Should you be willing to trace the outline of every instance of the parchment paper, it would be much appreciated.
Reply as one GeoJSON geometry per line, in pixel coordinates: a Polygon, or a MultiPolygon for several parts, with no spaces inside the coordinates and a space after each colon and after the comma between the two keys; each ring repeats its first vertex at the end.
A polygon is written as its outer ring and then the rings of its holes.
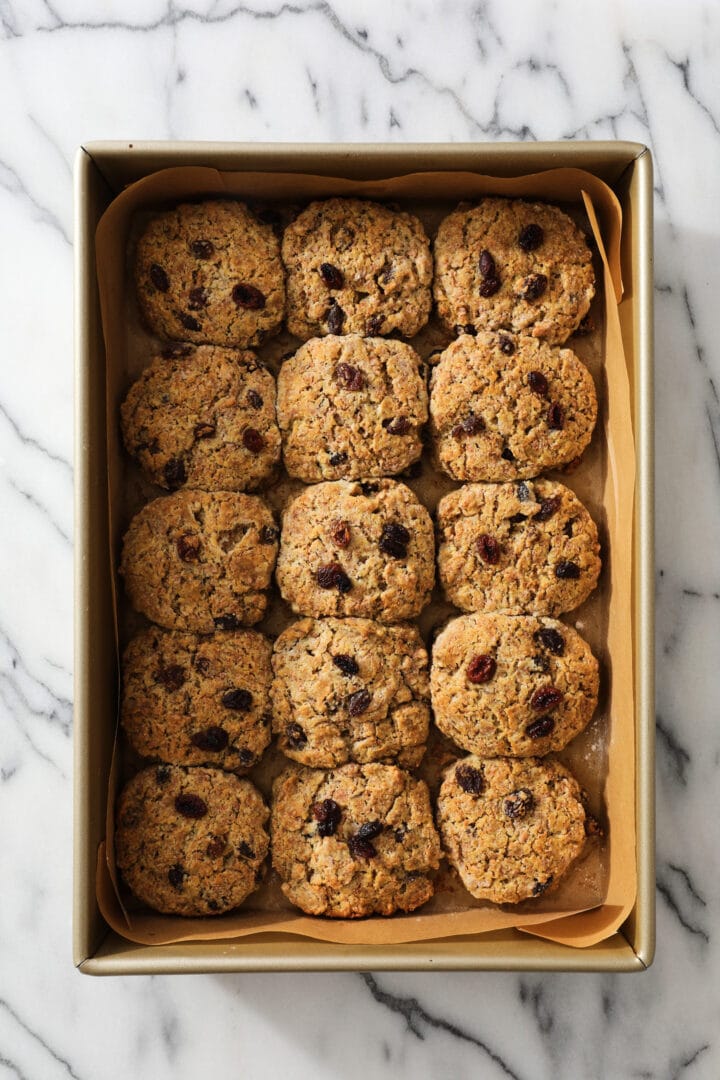
{"type": "MultiPolygon", "coordinates": [[[[601,663],[600,705],[590,726],[560,755],[590,794],[590,808],[606,828],[606,840],[589,842],[586,853],[553,893],[514,907],[481,903],[468,895],[453,870],[442,867],[435,898],[418,913],[360,920],[330,920],[305,916],[285,902],[273,872],[262,888],[233,913],[208,920],[164,916],[139,908],[116,877],[113,846],[114,803],[119,779],[135,766],[117,735],[107,805],[107,840],[98,851],[97,897],[104,918],[122,937],[144,944],[227,939],[278,931],[339,943],[391,944],[475,934],[513,927],[569,945],[589,946],[611,935],[631,911],[636,889],[634,813],[634,712],[631,607],[632,514],[635,464],[629,384],[617,310],[622,293],[620,270],[621,209],[612,191],[594,175],[567,168],[507,180],[468,173],[429,172],[370,182],[297,174],[225,173],[194,167],[163,170],[137,182],[115,199],[99,223],[97,233],[98,276],[107,359],[109,495],[112,546],[108,565],[116,593],[116,641],[119,646],[139,623],[117,591],[116,571],[122,534],[139,505],[160,493],[143,481],[121,452],[118,409],[131,381],[148,362],[158,346],[140,325],[128,272],[128,251],[139,222],[150,212],[185,199],[223,195],[286,208],[334,194],[393,200],[421,215],[431,236],[440,218],[460,200],[487,194],[534,197],[560,203],[591,230],[597,250],[598,295],[591,311],[597,330],[587,338],[572,338],[568,343],[589,366],[599,394],[599,422],[591,447],[576,472],[556,477],[574,489],[599,524],[604,568],[598,589],[584,605],[564,618],[587,638],[601,663]]],[[[420,772],[434,788],[443,765],[458,751],[435,733],[420,772]]],[[[421,479],[407,481],[431,508],[444,491],[459,486],[435,474],[426,462],[421,479]]],[[[418,622],[425,636],[454,610],[437,594],[418,622]]],[[[433,321],[411,344],[425,357],[448,338],[433,321]]],[[[272,751],[250,776],[266,794],[282,756],[272,751]]],[[[280,356],[294,341],[283,336],[257,350],[261,359],[276,371],[280,356]]],[[[287,621],[288,611],[277,596],[260,628],[277,633],[287,621]]],[[[279,508],[294,484],[283,479],[264,495],[279,508]]]]}

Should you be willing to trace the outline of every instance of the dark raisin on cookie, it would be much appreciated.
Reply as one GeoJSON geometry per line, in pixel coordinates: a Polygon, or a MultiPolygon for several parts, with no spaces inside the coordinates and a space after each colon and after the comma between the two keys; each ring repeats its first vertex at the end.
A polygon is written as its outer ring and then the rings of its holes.
{"type": "Polygon", "coordinates": [[[349,716],[356,717],[363,714],[369,706],[372,700],[371,695],[367,689],[363,689],[354,693],[348,698],[347,705],[349,716]]]}
{"type": "Polygon", "coordinates": [[[554,655],[561,656],[564,654],[565,641],[562,635],[558,631],[553,628],[546,628],[544,627],[535,632],[535,638],[543,646],[554,655]]]}
{"type": "Polygon", "coordinates": [[[496,539],[488,534],[481,534],[476,541],[476,547],[481,558],[484,562],[490,565],[495,565],[499,562],[500,554],[500,545],[496,539]]]}
{"type": "Polygon", "coordinates": [[[542,712],[546,712],[557,707],[564,701],[564,693],[551,685],[539,688],[535,691],[530,699],[530,703],[533,709],[542,712]]]}
{"type": "Polygon", "coordinates": [[[316,572],[316,579],[320,588],[327,589],[337,588],[340,593],[346,593],[352,588],[352,582],[340,564],[336,562],[331,563],[320,566],[316,572]]]}
{"type": "Polygon", "coordinates": [[[153,263],[150,267],[150,279],[157,290],[164,293],[168,291],[170,286],[169,278],[165,270],[159,264],[153,263]]]}
{"type": "Polygon", "coordinates": [[[214,253],[214,246],[212,242],[208,240],[199,239],[190,243],[191,251],[197,258],[205,260],[211,258],[214,253]]]}
{"type": "Polygon", "coordinates": [[[181,322],[185,329],[196,332],[201,330],[201,324],[193,316],[188,313],[182,312],[179,317],[181,322]]]}
{"type": "Polygon", "coordinates": [[[304,730],[299,724],[292,722],[287,725],[285,732],[287,742],[290,748],[295,749],[300,749],[307,744],[307,736],[304,730]]]}
{"type": "Polygon", "coordinates": [[[473,684],[482,684],[488,682],[494,677],[496,670],[496,662],[493,657],[488,654],[479,654],[472,658],[466,670],[466,676],[469,682],[473,684]]]}
{"type": "Polygon", "coordinates": [[[521,788],[512,793],[510,796],[506,797],[503,803],[503,809],[506,816],[513,820],[518,820],[524,818],[534,810],[535,802],[532,792],[525,788],[521,788]]]}
{"type": "Polygon", "coordinates": [[[484,786],[484,781],[481,771],[469,765],[462,764],[457,767],[455,773],[455,780],[462,790],[471,795],[478,796],[482,793],[484,786]]]}
{"type": "Polygon", "coordinates": [[[247,399],[252,408],[259,411],[263,406],[263,398],[255,389],[249,389],[247,393],[247,399]]]}
{"type": "Polygon", "coordinates": [[[244,447],[250,452],[254,454],[259,454],[265,446],[265,440],[262,434],[252,427],[248,427],[243,431],[242,439],[244,447]]]}
{"type": "Polygon", "coordinates": [[[170,665],[159,668],[155,673],[154,678],[155,682],[160,684],[170,691],[174,691],[181,688],[186,680],[186,676],[184,668],[179,665],[170,665]]]}
{"type": "Polygon", "coordinates": [[[184,463],[181,458],[171,458],[166,464],[163,471],[165,480],[167,485],[171,490],[175,490],[184,484],[186,479],[186,471],[184,463]]]}
{"type": "Polygon", "coordinates": [[[244,283],[237,283],[232,290],[232,298],[236,306],[250,310],[259,310],[264,308],[266,303],[266,298],[262,291],[251,285],[244,283]]]}
{"type": "Polygon", "coordinates": [[[359,672],[359,664],[353,657],[346,654],[338,654],[332,657],[333,663],[345,676],[350,677],[357,675],[359,672]]]}
{"type": "Polygon", "coordinates": [[[362,390],[366,383],[365,374],[356,367],[344,362],[337,365],[335,374],[336,380],[341,387],[351,392],[356,392],[362,390]]]}
{"type": "Polygon", "coordinates": [[[558,495],[541,501],[539,509],[535,516],[536,521],[545,522],[555,515],[561,504],[561,499],[558,495]]]}
{"type": "Polygon", "coordinates": [[[342,809],[335,800],[329,798],[313,805],[313,816],[318,823],[317,828],[317,833],[322,837],[326,837],[334,835],[339,825],[342,818],[342,809]]]}
{"type": "Polygon", "coordinates": [[[562,560],[555,566],[555,576],[559,579],[570,579],[574,580],[580,578],[580,569],[577,564],[571,561],[562,560]]]}
{"type": "Polygon", "coordinates": [[[544,240],[544,231],[542,227],[535,223],[530,223],[521,230],[518,239],[519,246],[526,252],[530,252],[535,250],[541,246],[544,240]]]}
{"type": "Polygon", "coordinates": [[[178,538],[176,542],[176,548],[180,559],[184,562],[194,562],[199,560],[202,548],[201,540],[198,536],[190,534],[185,534],[178,538]]]}
{"type": "Polygon", "coordinates": [[[273,526],[266,526],[261,527],[260,534],[260,543],[264,545],[269,545],[275,543],[278,537],[278,529],[273,526]]]}
{"type": "Polygon", "coordinates": [[[546,397],[548,392],[548,383],[544,374],[539,371],[533,370],[528,375],[528,384],[533,393],[541,397],[546,397]]]}
{"type": "Polygon", "coordinates": [[[167,877],[169,882],[175,889],[180,890],[183,888],[185,873],[183,867],[179,864],[174,864],[168,871],[167,877]]]}
{"type": "Polygon", "coordinates": [[[206,729],[196,732],[191,739],[192,744],[197,748],[204,751],[216,752],[220,752],[226,748],[229,741],[228,734],[221,726],[213,725],[206,729]]]}
{"type": "Polygon", "coordinates": [[[207,804],[200,796],[190,793],[180,793],[175,800],[175,809],[183,816],[193,819],[199,819],[203,817],[207,814],[208,810],[207,804]]]}
{"type": "Polygon", "coordinates": [[[223,706],[231,710],[243,712],[249,711],[252,706],[253,696],[251,692],[243,688],[233,688],[223,693],[221,700],[223,706]]]}
{"type": "Polygon", "coordinates": [[[383,527],[378,546],[383,553],[398,559],[404,559],[408,556],[407,547],[410,541],[410,533],[404,526],[399,523],[387,523],[383,527]]]}
{"type": "Polygon", "coordinates": [[[328,309],[326,318],[329,332],[334,335],[342,334],[342,330],[345,319],[345,313],[341,307],[336,303],[332,303],[328,309]]]}
{"type": "Polygon", "coordinates": [[[547,277],[543,274],[538,273],[530,275],[525,279],[524,288],[522,295],[525,300],[530,301],[536,300],[545,293],[548,283],[547,277]]]}
{"type": "Polygon", "coordinates": [[[555,720],[549,715],[545,715],[527,725],[525,729],[526,735],[532,739],[538,739],[546,737],[554,730],[555,724],[555,720]]]}
{"type": "Polygon", "coordinates": [[[344,276],[341,270],[328,262],[323,262],[319,268],[319,273],[324,283],[328,288],[335,289],[339,289],[343,287],[344,283],[344,276]]]}
{"type": "Polygon", "coordinates": [[[351,544],[351,530],[349,522],[339,519],[332,522],[330,528],[330,535],[335,545],[345,550],[351,544]]]}

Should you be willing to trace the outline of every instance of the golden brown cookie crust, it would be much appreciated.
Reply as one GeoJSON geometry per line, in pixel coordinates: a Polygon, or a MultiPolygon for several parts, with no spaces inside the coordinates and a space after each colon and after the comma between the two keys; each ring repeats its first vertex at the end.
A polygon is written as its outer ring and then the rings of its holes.
{"type": "Polygon", "coordinates": [[[556,206],[523,200],[488,197],[472,208],[459,208],[444,219],[439,228],[434,247],[435,265],[434,292],[439,317],[453,333],[462,333],[464,328],[522,333],[560,345],[573,333],[588,310],[594,294],[593,262],[585,237],[570,217],[556,206]]]}
{"type": "Polygon", "coordinates": [[[388,335],[395,330],[405,337],[413,337],[427,322],[431,305],[432,258],[428,239],[421,223],[415,216],[366,200],[335,198],[311,203],[285,230],[281,254],[287,272],[288,330],[303,339],[330,334],[388,335]]]}
{"type": "Polygon", "coordinates": [[[270,741],[271,643],[259,633],[247,630],[203,636],[150,627],[136,635],[127,646],[123,659],[122,723],[130,745],[143,757],[180,765],[210,765],[243,774],[258,762],[270,741]]]}
{"type": "Polygon", "coordinates": [[[439,550],[438,559],[439,576],[447,598],[464,612],[476,610],[556,616],[580,605],[595,588],[601,568],[597,528],[585,507],[570,489],[559,483],[544,479],[497,484],[469,484],[443,497],[438,507],[439,550]]]}
{"type": "Polygon", "coordinates": [[[423,363],[412,347],[399,341],[349,335],[344,337],[331,336],[310,340],[282,365],[278,379],[278,420],[282,433],[284,463],[289,474],[308,482],[338,479],[355,479],[398,474],[419,458],[422,452],[422,429],[427,420],[427,394],[423,363]]]}
{"type": "Polygon", "coordinates": [[[271,825],[273,866],[282,880],[282,890],[289,900],[308,914],[342,918],[358,918],[373,914],[390,915],[397,911],[413,911],[432,897],[434,886],[430,875],[438,868],[441,855],[426,784],[398,767],[378,764],[361,765],[350,764],[329,772],[292,765],[274,781],[271,825]]]}
{"type": "Polygon", "coordinates": [[[115,836],[117,865],[136,898],[161,913],[191,916],[219,914],[237,907],[257,888],[270,841],[264,827],[269,813],[258,791],[250,781],[213,769],[161,765],[141,771],[125,786],[118,799],[115,836]]]}
{"type": "Polygon", "coordinates": [[[578,459],[589,444],[597,417],[597,401],[592,376],[570,349],[556,349],[532,338],[482,333],[476,336],[462,335],[451,344],[440,357],[431,377],[431,433],[435,457],[439,467],[456,480],[499,481],[533,477],[578,459]]]}
{"type": "Polygon", "coordinates": [[[434,577],[434,541],[431,517],[409,488],[394,480],[382,479],[363,482],[338,481],[321,483],[305,490],[290,503],[283,514],[281,545],[276,575],[282,596],[297,613],[313,616],[335,615],[374,618],[385,624],[415,617],[430,598],[434,577]]]}
{"type": "Polygon", "coordinates": [[[455,763],[448,769],[437,799],[437,820],[445,852],[470,893],[476,898],[497,903],[515,903],[539,895],[556,885],[582,851],[585,843],[585,814],[579,786],[568,770],[552,759],[484,759],[472,756],[455,763]]]}
{"type": "Polygon", "coordinates": [[[150,620],[164,627],[206,633],[252,625],[262,617],[267,603],[266,593],[277,553],[277,530],[269,507],[257,496],[232,493],[184,490],[149,502],[133,519],[124,540],[120,571],[131,603],[150,620]]]}
{"type": "Polygon", "coordinates": [[[165,338],[239,348],[255,345],[279,330],[285,307],[284,275],[280,257],[279,244],[271,227],[258,220],[241,201],[209,200],[193,204],[183,204],[153,217],[138,240],[135,261],[135,281],[141,313],[152,331],[165,338]]]}
{"type": "Polygon", "coordinates": [[[280,436],[275,417],[275,386],[272,374],[259,363],[255,354],[210,346],[172,346],[167,355],[156,358],[132,386],[120,410],[125,447],[138,462],[149,479],[160,486],[174,490],[182,486],[206,490],[252,491],[269,478],[280,456],[280,436]]]}
{"type": "Polygon", "coordinates": [[[408,768],[417,766],[423,755],[429,727],[429,697],[428,656],[417,628],[409,625],[384,626],[366,619],[302,619],[294,623],[279,636],[273,648],[273,727],[281,750],[290,758],[310,767],[333,768],[351,762],[394,762],[408,768]]]}
{"type": "Polygon", "coordinates": [[[475,613],[452,620],[437,637],[433,646],[431,677],[433,711],[437,727],[463,749],[481,757],[539,757],[565,747],[589,723],[598,701],[598,665],[588,645],[574,629],[552,618],[475,613]]]}

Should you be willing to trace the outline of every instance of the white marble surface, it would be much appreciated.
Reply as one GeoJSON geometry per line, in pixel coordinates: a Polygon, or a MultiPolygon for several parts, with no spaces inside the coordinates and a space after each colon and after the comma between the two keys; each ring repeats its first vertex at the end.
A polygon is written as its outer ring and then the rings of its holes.
{"type": "Polygon", "coordinates": [[[720,624],[720,361],[715,331],[720,282],[720,7],[711,0],[558,2],[294,0],[0,0],[0,308],[1,312],[0,495],[0,1077],[59,1078],[335,1077],[708,1078],[720,1077],[720,882],[718,873],[720,742],[716,675],[720,624]],[[71,161],[77,144],[90,139],[405,140],[545,139],[574,137],[636,139],[652,146],[657,168],[658,677],[658,958],[644,976],[558,976],[494,974],[245,976],[90,980],[73,971],[70,954],[71,829],[72,263],[71,161]]]}

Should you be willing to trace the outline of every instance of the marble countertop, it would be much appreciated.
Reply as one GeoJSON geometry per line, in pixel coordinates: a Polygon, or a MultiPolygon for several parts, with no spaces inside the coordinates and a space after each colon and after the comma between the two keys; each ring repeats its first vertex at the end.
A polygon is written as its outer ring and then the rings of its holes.
{"type": "Polygon", "coordinates": [[[123,1077],[323,1077],[652,1078],[720,1077],[720,885],[716,793],[720,772],[717,669],[720,634],[720,356],[713,329],[720,288],[720,74],[720,7],[702,0],[608,3],[397,0],[394,4],[361,0],[0,0],[0,181],[2,340],[0,451],[3,518],[0,538],[0,1077],[89,1080],[123,1077]],[[72,709],[72,158],[79,143],[96,138],[361,141],[629,139],[650,145],[656,165],[658,612],[658,954],[653,968],[641,976],[500,974],[254,975],[89,980],[73,970],[70,952],[72,709]]]}

